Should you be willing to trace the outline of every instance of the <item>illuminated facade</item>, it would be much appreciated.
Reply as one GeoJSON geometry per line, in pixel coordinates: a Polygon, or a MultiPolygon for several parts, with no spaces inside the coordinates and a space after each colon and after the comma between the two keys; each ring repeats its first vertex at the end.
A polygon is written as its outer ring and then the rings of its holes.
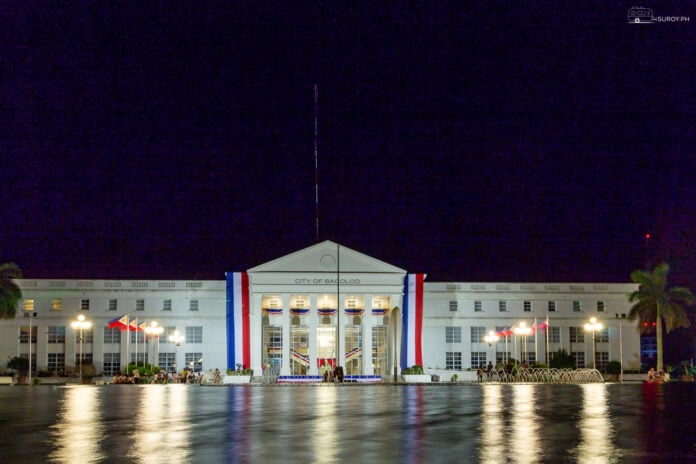
{"type": "Polygon", "coordinates": [[[627,295],[637,287],[632,284],[568,283],[430,283],[423,274],[413,274],[328,240],[240,273],[229,272],[222,281],[165,281],[26,279],[18,281],[24,295],[17,318],[0,322],[0,359],[32,353],[32,364],[41,371],[60,372],[74,368],[79,357],[78,336],[69,323],[82,313],[93,325],[83,336],[83,359],[92,362],[97,373],[112,374],[122,369],[127,359],[147,360],[168,369],[188,367],[203,369],[250,367],[258,374],[268,369],[279,376],[319,376],[324,366],[342,365],[347,376],[381,377],[392,374],[393,368],[421,364],[427,372],[445,374],[511,359],[546,362],[547,356],[564,347],[575,359],[577,367],[605,366],[608,361],[623,360],[625,369],[640,369],[640,341],[634,326],[624,319],[629,310],[627,295]],[[134,327],[143,328],[155,321],[165,330],[158,338],[141,331],[121,331],[118,326],[125,315],[134,327]],[[604,325],[600,331],[589,333],[582,328],[592,315],[604,325]],[[533,330],[526,336],[512,334],[511,328],[523,321],[533,330]],[[490,345],[483,338],[492,331],[501,337],[490,345]],[[179,345],[168,340],[176,330],[184,337],[179,345]]]}

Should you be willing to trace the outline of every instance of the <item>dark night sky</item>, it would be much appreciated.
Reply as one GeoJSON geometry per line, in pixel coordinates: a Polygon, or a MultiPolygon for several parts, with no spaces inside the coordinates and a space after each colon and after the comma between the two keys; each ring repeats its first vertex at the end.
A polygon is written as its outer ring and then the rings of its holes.
{"type": "Polygon", "coordinates": [[[320,240],[330,239],[413,272],[426,272],[430,281],[628,281],[630,271],[656,259],[669,259],[676,280],[693,288],[696,253],[695,169],[696,115],[696,7],[680,3],[642,2],[660,16],[690,16],[690,22],[627,25],[627,10],[636,2],[408,2],[394,5],[320,2],[79,2],[0,2],[0,209],[0,261],[16,261],[28,278],[224,278],[224,271],[243,270],[315,243],[313,84],[319,83],[319,160],[320,240]],[[645,232],[653,236],[646,250],[645,232]]]}

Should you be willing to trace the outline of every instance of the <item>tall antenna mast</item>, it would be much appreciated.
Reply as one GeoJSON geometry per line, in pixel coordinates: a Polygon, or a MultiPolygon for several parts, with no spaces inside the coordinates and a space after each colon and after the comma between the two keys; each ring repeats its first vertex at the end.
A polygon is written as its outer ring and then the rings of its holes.
{"type": "Polygon", "coordinates": [[[316,83],[314,86],[314,146],[315,168],[315,214],[316,236],[316,241],[319,242],[319,199],[318,176],[318,86],[316,83]]]}

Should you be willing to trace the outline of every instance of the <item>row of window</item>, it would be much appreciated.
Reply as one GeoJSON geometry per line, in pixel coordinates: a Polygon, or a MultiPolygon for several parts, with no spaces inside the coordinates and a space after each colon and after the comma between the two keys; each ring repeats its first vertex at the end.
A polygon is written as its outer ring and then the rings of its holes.
{"type": "MultiPolygon", "coordinates": [[[[449,326],[445,328],[445,339],[446,343],[462,343],[462,327],[454,326],[449,326]]],[[[569,343],[585,343],[585,332],[583,327],[569,327],[569,343]]],[[[471,343],[485,343],[485,337],[487,333],[486,327],[470,327],[471,343]]],[[[548,327],[548,338],[550,343],[561,343],[561,327],[556,326],[548,327]]],[[[595,333],[595,341],[599,343],[609,343],[609,328],[605,327],[595,333]]],[[[529,344],[535,342],[535,334],[533,333],[525,338],[529,344]]],[[[505,327],[496,327],[496,332],[499,333],[508,329],[505,327]]],[[[500,338],[499,343],[504,342],[504,338],[500,338]]]]}
{"type": "MultiPolygon", "coordinates": [[[[63,300],[58,298],[51,301],[51,311],[62,311],[63,307],[63,300]]],[[[35,311],[35,299],[24,299],[23,308],[26,311],[35,311]]],[[[108,299],[106,310],[111,311],[118,311],[118,299],[108,299]]],[[[82,299],[80,302],[80,309],[83,311],[89,311],[91,309],[91,300],[87,299],[82,299]]],[[[145,299],[137,299],[135,303],[135,311],[145,311],[145,299]]],[[[171,298],[166,300],[163,300],[161,310],[164,311],[172,311],[172,302],[171,298]]],[[[189,311],[198,311],[199,307],[199,303],[198,300],[189,300],[189,311]]]]}
{"type": "MultiPolygon", "coordinates": [[[[462,352],[445,352],[445,368],[448,370],[462,370],[462,352]]],[[[480,367],[484,369],[488,366],[487,352],[471,352],[470,367],[476,369],[480,367]]],[[[595,364],[597,369],[604,372],[609,361],[609,352],[595,352],[595,364]]],[[[581,369],[586,367],[585,352],[571,352],[570,355],[574,360],[576,368],[581,369]]],[[[511,359],[510,352],[496,352],[496,365],[502,364],[507,360],[511,359]]],[[[537,361],[535,352],[527,352],[521,362],[526,361],[530,366],[537,361]]],[[[550,357],[552,360],[555,353],[550,353],[550,357]]]]}
{"type": "MultiPolygon", "coordinates": [[[[498,303],[499,312],[508,312],[508,301],[500,300],[498,303]]],[[[533,301],[523,301],[523,308],[524,312],[533,312],[533,301]]],[[[547,301],[547,308],[548,312],[557,312],[557,301],[547,301]]],[[[606,303],[603,301],[596,301],[596,312],[606,312],[606,303]]],[[[583,307],[582,302],[580,301],[572,301],[573,312],[581,312],[583,307]]],[[[449,302],[449,310],[454,312],[459,310],[459,306],[458,301],[453,300],[449,302]]],[[[474,312],[483,312],[483,301],[474,301],[474,312]]]]}
{"type": "MultiPolygon", "coordinates": [[[[47,343],[52,344],[65,343],[66,339],[66,326],[50,326],[46,328],[47,338],[47,343]]],[[[187,326],[184,333],[185,337],[184,343],[203,343],[203,326],[187,326]]],[[[122,335],[121,331],[117,328],[103,327],[103,343],[121,343],[122,335]]],[[[169,343],[168,336],[174,334],[176,327],[164,327],[163,333],[160,337],[160,343],[169,343]]],[[[19,338],[20,343],[25,344],[29,342],[29,326],[21,326],[19,338]]],[[[93,329],[87,329],[82,331],[83,343],[90,344],[94,342],[93,329]]],[[[135,332],[130,334],[130,343],[143,343],[145,339],[145,333],[141,332],[135,332]]],[[[37,343],[37,326],[31,327],[31,343],[37,343]]]]}
{"type": "MultiPolygon", "coordinates": [[[[185,367],[199,372],[202,370],[203,354],[199,352],[184,353],[185,366],[176,367],[176,353],[160,352],[158,359],[158,366],[162,369],[168,372],[172,372],[183,369],[185,367]]],[[[102,372],[105,375],[115,375],[121,371],[121,353],[103,353],[102,372]]],[[[48,353],[46,368],[49,372],[63,372],[66,366],[64,353],[48,353]]],[[[93,364],[93,359],[92,353],[84,353],[82,356],[83,364],[93,364]]],[[[137,353],[137,360],[140,362],[145,362],[145,353],[137,353]]],[[[37,365],[35,356],[32,360],[32,369],[36,371],[37,365]]],[[[80,361],[80,354],[75,355],[75,366],[79,365],[80,361]]],[[[130,361],[136,362],[136,354],[131,352],[130,361]]],[[[25,354],[24,357],[29,356],[25,354]]]]}

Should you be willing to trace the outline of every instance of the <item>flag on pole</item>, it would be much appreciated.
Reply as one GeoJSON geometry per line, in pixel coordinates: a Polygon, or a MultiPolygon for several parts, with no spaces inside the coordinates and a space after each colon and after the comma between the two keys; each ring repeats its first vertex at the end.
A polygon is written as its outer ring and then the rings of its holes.
{"type": "Polygon", "coordinates": [[[130,323],[128,327],[131,332],[136,332],[140,329],[138,329],[137,317],[130,322],[130,323]]]}
{"type": "Polygon", "coordinates": [[[147,322],[145,321],[144,321],[138,326],[138,330],[141,331],[145,331],[145,330],[147,326],[147,322]]]}
{"type": "Polygon", "coordinates": [[[108,328],[118,328],[121,330],[125,330],[128,326],[128,316],[127,314],[125,315],[120,317],[112,320],[108,322],[108,328]]]}

